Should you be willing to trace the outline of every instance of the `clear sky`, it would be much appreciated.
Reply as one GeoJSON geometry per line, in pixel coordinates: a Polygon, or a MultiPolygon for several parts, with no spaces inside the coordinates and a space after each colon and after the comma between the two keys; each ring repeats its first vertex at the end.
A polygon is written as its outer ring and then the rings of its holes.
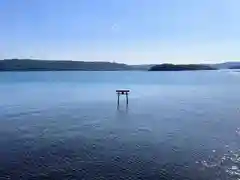
{"type": "Polygon", "coordinates": [[[161,63],[165,62],[180,63],[219,62],[227,60],[240,60],[240,0],[0,0],[0,59],[7,58],[27,58],[61,60],[113,61],[134,64],[161,63]]]}

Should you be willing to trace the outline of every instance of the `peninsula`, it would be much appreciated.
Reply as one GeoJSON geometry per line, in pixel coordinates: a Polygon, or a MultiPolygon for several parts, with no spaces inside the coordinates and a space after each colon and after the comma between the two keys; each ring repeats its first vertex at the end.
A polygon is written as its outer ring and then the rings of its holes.
{"type": "Polygon", "coordinates": [[[132,70],[131,66],[125,64],[106,62],[97,62],[77,61],[70,61],[50,60],[41,60],[21,59],[9,59],[5,60],[0,60],[0,71],[115,71],[132,70]]]}

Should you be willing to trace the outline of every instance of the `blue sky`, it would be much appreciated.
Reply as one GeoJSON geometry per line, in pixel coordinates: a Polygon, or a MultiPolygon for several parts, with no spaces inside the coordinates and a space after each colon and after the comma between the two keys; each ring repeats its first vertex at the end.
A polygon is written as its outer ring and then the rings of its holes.
{"type": "Polygon", "coordinates": [[[0,59],[7,58],[28,58],[62,60],[113,61],[131,64],[172,62],[173,63],[194,63],[205,62],[209,63],[219,62],[227,60],[240,60],[240,25],[239,21],[240,17],[240,0],[0,0],[0,59]]]}

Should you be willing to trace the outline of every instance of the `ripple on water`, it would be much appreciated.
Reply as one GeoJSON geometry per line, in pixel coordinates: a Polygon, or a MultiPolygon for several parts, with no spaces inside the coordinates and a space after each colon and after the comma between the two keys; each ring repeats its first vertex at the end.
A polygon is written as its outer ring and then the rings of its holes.
{"type": "Polygon", "coordinates": [[[238,136],[239,135],[240,137],[240,128],[237,128],[236,132],[238,136]]]}
{"type": "Polygon", "coordinates": [[[213,172],[214,170],[214,172],[218,171],[220,175],[221,174],[226,174],[228,178],[228,179],[239,180],[240,178],[240,168],[239,170],[240,164],[240,150],[235,152],[231,151],[229,153],[225,154],[221,157],[201,161],[202,166],[206,169],[204,170],[209,170],[213,172]]]}
{"type": "MultiPolygon", "coordinates": [[[[219,171],[220,173],[224,173],[226,174],[228,179],[233,180],[240,180],[240,149],[235,150],[231,150],[231,146],[227,145],[224,147],[227,149],[227,153],[226,153],[221,156],[216,155],[216,150],[211,151],[214,153],[208,160],[203,160],[201,161],[202,167],[206,170],[215,171],[219,171]]],[[[240,128],[237,128],[236,132],[238,136],[239,134],[240,136],[240,128]]],[[[198,163],[200,162],[195,162],[198,163]]]]}

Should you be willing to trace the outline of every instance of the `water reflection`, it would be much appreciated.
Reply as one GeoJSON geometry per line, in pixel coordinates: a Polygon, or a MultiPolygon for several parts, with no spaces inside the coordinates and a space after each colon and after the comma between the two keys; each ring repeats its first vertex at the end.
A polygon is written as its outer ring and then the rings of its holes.
{"type": "Polygon", "coordinates": [[[128,104],[124,105],[122,105],[118,104],[117,107],[117,111],[121,113],[128,113],[129,107],[129,105],[128,104]]]}

